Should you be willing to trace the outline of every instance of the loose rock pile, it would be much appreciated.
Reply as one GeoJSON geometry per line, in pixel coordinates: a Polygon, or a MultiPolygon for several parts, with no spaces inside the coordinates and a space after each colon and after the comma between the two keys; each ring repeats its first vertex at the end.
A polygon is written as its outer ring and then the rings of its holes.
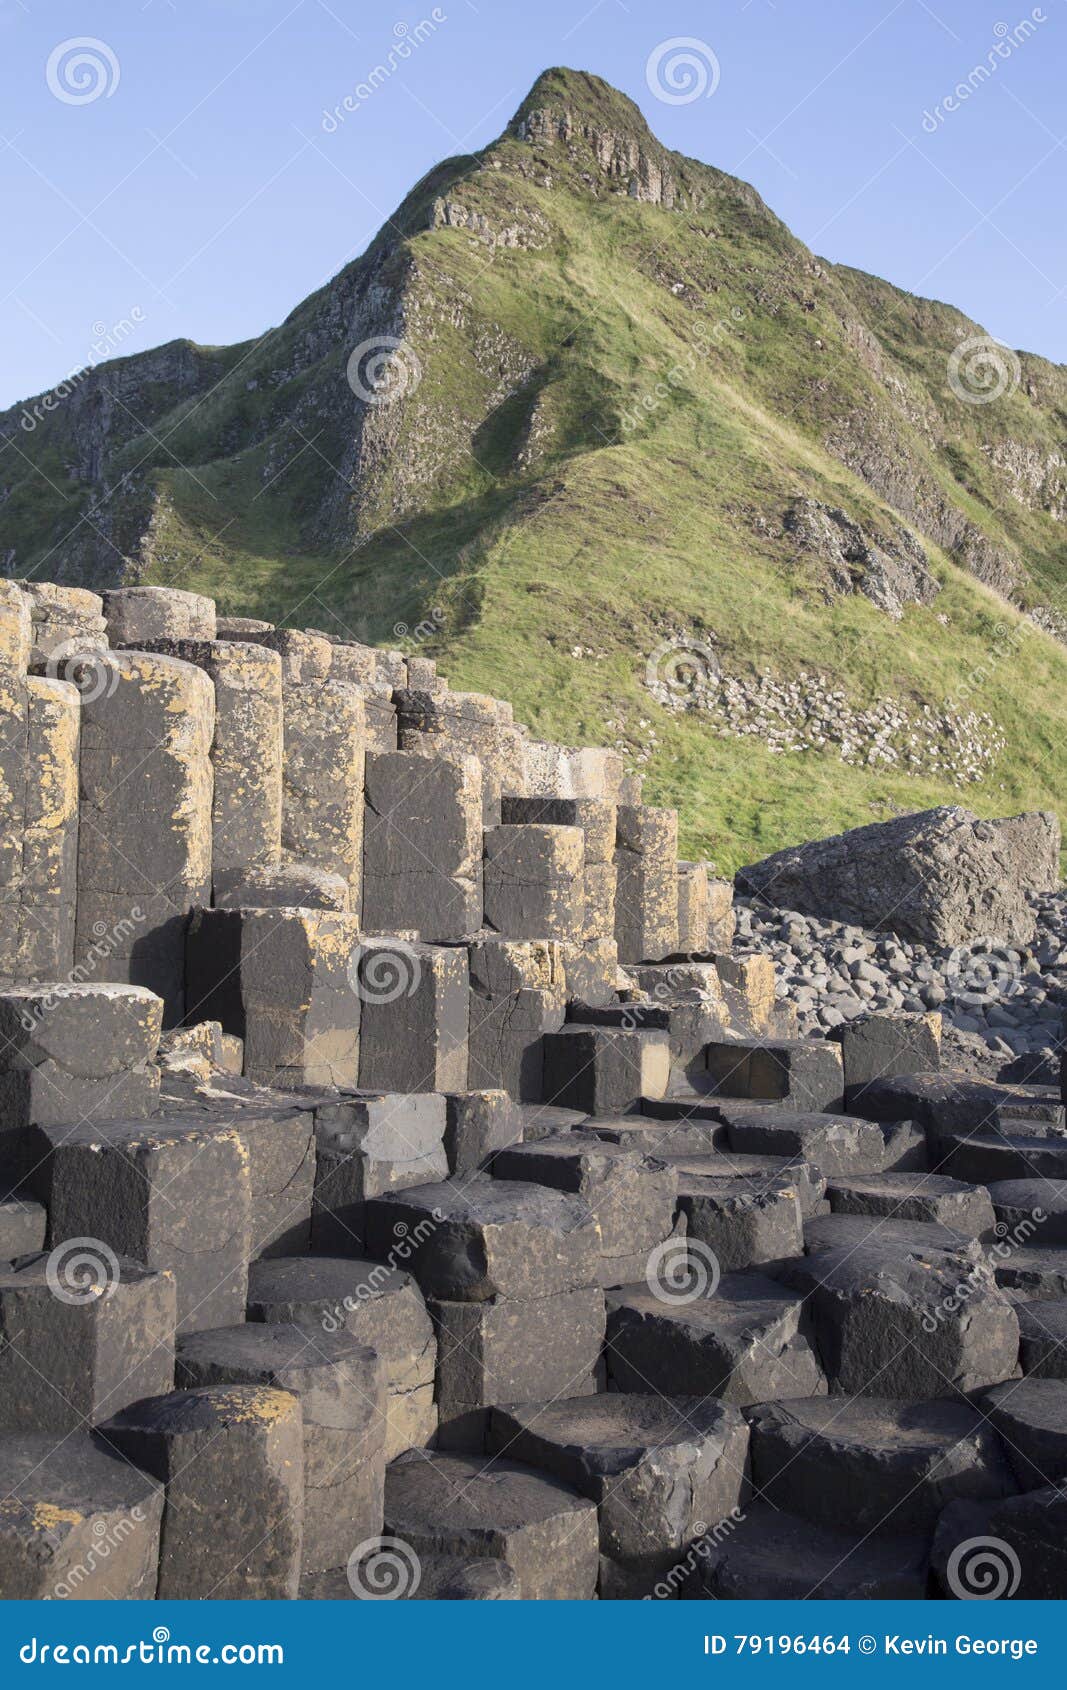
{"type": "Polygon", "coordinates": [[[413,1598],[439,1600],[966,1596],[973,1539],[996,1539],[1007,1595],[1062,1595],[1067,1431],[1067,1128],[1060,1086],[980,1080],[941,1066],[941,1022],[901,944],[900,1004],[801,1037],[746,907],[736,950],[731,887],[678,856],[674,813],[645,805],[614,752],[535,743],[499,700],[451,691],[428,660],[217,616],[210,600],[156,588],[87,592],[3,582],[0,607],[0,1589],[3,1598],[413,1598]]]}
{"type": "Polygon", "coordinates": [[[694,712],[707,715],[722,737],[758,739],[772,754],[834,751],[849,766],[895,769],[910,775],[933,775],[960,785],[983,780],[1005,747],[1005,736],[988,712],[910,706],[889,697],[861,709],[823,675],[801,671],[795,680],[782,680],[767,671],[750,676],[722,674],[713,648],[683,634],[658,649],[647,667],[646,684],[656,702],[677,713],[694,712]]]}
{"type": "Polygon", "coordinates": [[[795,1009],[801,1034],[815,1037],[871,1011],[941,1012],[959,1060],[970,1062],[981,1056],[967,1041],[954,1039],[953,1032],[979,1036],[991,1060],[984,1065],[992,1071],[1032,1054],[1034,1078],[1042,1063],[1052,1083],[1057,1043],[1067,1006],[1067,893],[1031,895],[1037,932],[1027,947],[989,939],[971,944],[932,948],[897,936],[784,910],[779,912],[744,899],[736,902],[737,946],[743,954],[768,954],[776,967],[778,998],[795,1009]]]}

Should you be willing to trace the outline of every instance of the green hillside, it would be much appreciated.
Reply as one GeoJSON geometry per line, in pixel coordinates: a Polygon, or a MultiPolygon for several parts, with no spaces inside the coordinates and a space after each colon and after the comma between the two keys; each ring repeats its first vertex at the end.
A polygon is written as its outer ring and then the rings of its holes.
{"type": "Polygon", "coordinates": [[[0,418],[0,549],[6,572],[98,586],[139,579],[211,592],[226,611],[421,648],[438,657],[454,685],[501,693],[541,738],[624,744],[651,797],[680,807],[684,849],[730,868],[792,841],[934,803],[962,802],[985,814],[1067,805],[1067,645],[1054,636],[1067,603],[1067,370],[990,344],[962,314],[813,257],[743,183],[661,148],[627,98],[583,73],[550,71],[538,81],[504,136],[481,154],[443,164],[418,186],[365,255],[260,339],[228,350],[177,344],[97,368],[29,429],[21,405],[0,418]],[[831,691],[825,713],[838,724],[867,715],[844,762],[838,745],[779,751],[768,744],[767,708],[780,724],[804,713],[776,688],[831,691]],[[684,691],[670,708],[648,684],[680,648],[714,670],[710,712],[684,691]],[[915,589],[898,616],[885,608],[884,580],[915,589]],[[727,732],[715,675],[734,684],[733,729],[727,732]]]}

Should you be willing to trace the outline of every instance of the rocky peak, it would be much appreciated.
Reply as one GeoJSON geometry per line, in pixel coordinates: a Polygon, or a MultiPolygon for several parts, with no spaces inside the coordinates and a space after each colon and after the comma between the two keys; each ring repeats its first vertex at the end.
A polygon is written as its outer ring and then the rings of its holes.
{"type": "Polygon", "coordinates": [[[679,187],[670,152],[655,140],[636,104],[594,75],[554,68],[541,74],[508,127],[509,136],[540,148],[562,146],[589,186],[606,177],[609,192],[623,193],[642,202],[674,206],[679,198],[679,187]]]}

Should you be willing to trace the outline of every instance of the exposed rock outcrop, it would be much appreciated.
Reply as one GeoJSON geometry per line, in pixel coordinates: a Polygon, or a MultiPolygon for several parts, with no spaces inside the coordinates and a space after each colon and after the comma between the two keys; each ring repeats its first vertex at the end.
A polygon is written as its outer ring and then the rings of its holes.
{"type": "Polygon", "coordinates": [[[929,570],[924,549],[902,525],[893,540],[876,544],[846,512],[809,498],[797,499],[785,514],[784,528],[799,550],[824,568],[833,594],[860,592],[895,619],[901,619],[905,604],[928,604],[941,589],[929,570]]]}

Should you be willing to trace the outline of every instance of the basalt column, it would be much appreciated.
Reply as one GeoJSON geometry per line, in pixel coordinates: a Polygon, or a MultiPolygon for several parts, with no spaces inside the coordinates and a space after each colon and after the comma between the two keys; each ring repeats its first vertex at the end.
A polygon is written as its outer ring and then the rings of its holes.
{"type": "Polygon", "coordinates": [[[214,728],[214,689],[208,675],[193,665],[161,654],[119,651],[99,660],[94,681],[82,694],[76,963],[107,978],[146,986],[164,998],[166,1025],[181,1020],[184,1010],[184,935],[188,912],[209,902],[211,881],[212,800],[211,748],[214,728]],[[100,946],[106,947],[106,965],[99,964],[100,946]]]}
{"type": "Polygon", "coordinates": [[[283,677],[284,743],[282,826],[282,855],[340,875],[349,889],[350,910],[357,914],[361,903],[366,725],[364,698],[356,684],[329,679],[293,682],[283,677]]]}
{"type": "Polygon", "coordinates": [[[212,824],[212,871],[216,901],[221,901],[253,869],[275,864],[280,856],[282,827],[282,660],[278,653],[259,643],[163,638],[146,642],[141,648],[194,664],[210,677],[215,691],[214,734],[211,749],[213,777],[212,824]]]}

